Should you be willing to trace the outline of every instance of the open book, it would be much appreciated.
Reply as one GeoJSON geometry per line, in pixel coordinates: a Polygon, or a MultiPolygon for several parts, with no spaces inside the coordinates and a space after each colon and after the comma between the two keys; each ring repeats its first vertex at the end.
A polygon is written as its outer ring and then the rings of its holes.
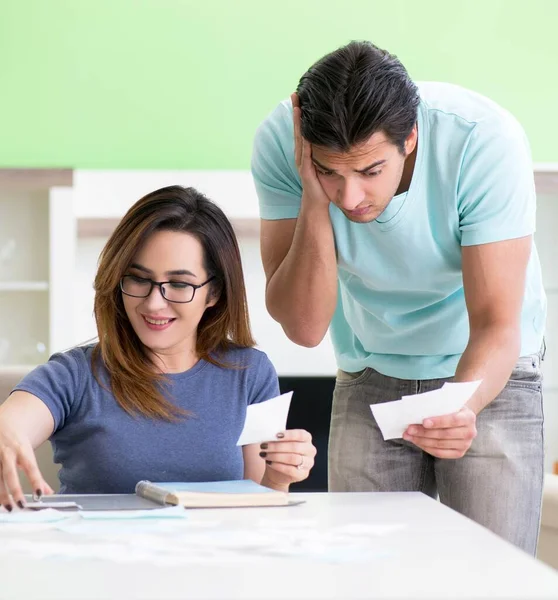
{"type": "Polygon", "coordinates": [[[182,505],[187,508],[220,507],[273,506],[283,506],[289,503],[287,493],[271,489],[258,484],[250,480],[235,480],[233,481],[199,482],[183,483],[176,482],[160,483],[153,483],[149,481],[141,481],[137,483],[135,491],[138,496],[154,501],[160,504],[182,505]]]}

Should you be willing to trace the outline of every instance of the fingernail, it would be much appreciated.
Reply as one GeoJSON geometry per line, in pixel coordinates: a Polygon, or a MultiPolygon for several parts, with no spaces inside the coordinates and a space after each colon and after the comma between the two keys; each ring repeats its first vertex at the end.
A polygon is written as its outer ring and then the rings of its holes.
{"type": "Polygon", "coordinates": [[[428,428],[433,426],[433,422],[431,420],[427,420],[425,421],[424,421],[423,425],[428,428]]]}
{"type": "Polygon", "coordinates": [[[268,448],[268,444],[266,443],[262,443],[260,446],[262,450],[264,450],[268,448]]]}
{"type": "Polygon", "coordinates": [[[13,508],[11,504],[7,504],[6,506],[5,504],[5,507],[8,512],[12,512],[13,508]]]}
{"type": "Polygon", "coordinates": [[[18,505],[20,509],[24,509],[25,507],[24,503],[22,502],[24,501],[19,500],[18,502],[17,500],[17,505],[18,505]]]}
{"type": "Polygon", "coordinates": [[[35,491],[35,495],[38,500],[42,497],[42,490],[38,489],[35,491]]]}
{"type": "Polygon", "coordinates": [[[265,458],[267,455],[267,453],[265,452],[260,452],[259,455],[260,457],[265,458]]]}
{"type": "Polygon", "coordinates": [[[411,435],[413,435],[417,433],[417,432],[416,428],[412,427],[411,426],[408,430],[408,434],[411,435]]]}
{"type": "Polygon", "coordinates": [[[272,464],[272,461],[268,460],[265,461],[267,465],[268,463],[269,465],[272,464]]]}
{"type": "Polygon", "coordinates": [[[285,437],[285,435],[282,431],[275,436],[279,439],[281,439],[285,437]]]}

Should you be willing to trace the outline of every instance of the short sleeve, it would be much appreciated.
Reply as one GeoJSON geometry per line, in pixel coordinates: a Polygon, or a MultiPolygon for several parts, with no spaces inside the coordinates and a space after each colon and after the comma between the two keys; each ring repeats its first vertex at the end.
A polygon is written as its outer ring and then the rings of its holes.
{"type": "Polygon", "coordinates": [[[280,394],[278,378],[275,368],[265,353],[257,351],[258,360],[251,365],[254,371],[249,391],[248,404],[254,404],[266,401],[276,397],[280,394]]]}
{"type": "Polygon", "coordinates": [[[458,206],[462,246],[478,245],[523,237],[533,234],[535,230],[536,200],[532,161],[528,141],[520,125],[510,117],[509,119],[500,118],[497,123],[478,123],[473,131],[464,155],[458,186],[458,206]]]}
{"type": "Polygon", "coordinates": [[[302,189],[300,178],[296,167],[294,153],[294,140],[292,118],[292,107],[289,101],[284,101],[267,117],[259,127],[255,136],[251,164],[251,170],[259,202],[261,219],[273,220],[297,218],[300,208],[302,189]]]}
{"type": "Polygon", "coordinates": [[[13,391],[24,391],[32,394],[42,400],[50,411],[54,419],[56,432],[62,428],[72,413],[83,394],[86,378],[87,359],[82,349],[77,348],[66,352],[52,355],[46,363],[37,367],[32,371],[15,387],[13,391]]]}

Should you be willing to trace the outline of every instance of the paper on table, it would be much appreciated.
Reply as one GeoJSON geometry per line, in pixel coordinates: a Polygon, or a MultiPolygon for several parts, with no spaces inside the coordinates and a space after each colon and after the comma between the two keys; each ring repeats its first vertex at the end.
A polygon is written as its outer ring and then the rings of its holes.
{"type": "Polygon", "coordinates": [[[182,519],[187,518],[187,512],[183,506],[176,506],[172,507],[165,507],[158,509],[138,510],[94,511],[80,511],[80,518],[87,520],[135,520],[140,519],[144,520],[149,519],[173,519],[177,518],[182,519]]]}
{"type": "Polygon", "coordinates": [[[71,535],[92,537],[120,541],[124,541],[130,538],[136,538],[147,535],[154,535],[169,536],[178,535],[182,532],[186,533],[194,529],[189,524],[189,519],[175,518],[164,519],[136,519],[82,520],[72,520],[51,524],[54,529],[71,535]]]}
{"type": "Polygon", "coordinates": [[[51,559],[55,560],[96,559],[118,563],[148,562],[162,566],[198,563],[202,564],[241,563],[245,565],[268,560],[272,557],[332,563],[368,562],[392,556],[397,545],[386,543],[386,536],[397,536],[408,526],[404,523],[370,523],[357,522],[341,525],[322,521],[319,527],[314,519],[295,519],[297,527],[284,528],[280,519],[257,520],[248,527],[227,527],[226,523],[215,521],[201,523],[193,520],[160,519],[135,521],[90,521],[81,519],[76,512],[71,519],[55,525],[61,534],[47,538],[26,539],[19,536],[3,538],[0,547],[0,563],[4,555],[51,559]]]}
{"type": "Polygon", "coordinates": [[[293,392],[288,392],[270,400],[248,406],[246,416],[244,427],[237,443],[237,446],[241,446],[270,441],[276,439],[276,434],[285,430],[291,400],[293,392]]]}
{"type": "Polygon", "coordinates": [[[71,519],[77,512],[64,512],[55,510],[50,508],[40,511],[15,510],[9,513],[4,511],[0,512],[0,523],[48,523],[71,519]]]}
{"type": "Polygon", "coordinates": [[[403,396],[400,400],[371,405],[372,412],[385,440],[402,437],[407,427],[412,424],[421,424],[424,419],[453,413],[459,411],[471,397],[482,381],[474,381],[472,382],[446,383],[440,389],[410,396],[403,396]]]}

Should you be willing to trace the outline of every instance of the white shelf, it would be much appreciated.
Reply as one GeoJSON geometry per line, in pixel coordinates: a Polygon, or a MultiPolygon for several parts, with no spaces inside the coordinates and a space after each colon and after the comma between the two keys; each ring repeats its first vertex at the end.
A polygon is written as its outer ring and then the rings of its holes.
{"type": "Polygon", "coordinates": [[[76,232],[71,183],[71,172],[0,170],[0,365],[36,365],[45,362],[50,355],[73,345],[73,280],[76,232]],[[58,188],[57,181],[63,186],[58,188]]]}
{"type": "Polygon", "coordinates": [[[40,292],[49,290],[49,283],[46,281],[0,281],[0,292],[19,292],[36,291],[40,292]]]}

